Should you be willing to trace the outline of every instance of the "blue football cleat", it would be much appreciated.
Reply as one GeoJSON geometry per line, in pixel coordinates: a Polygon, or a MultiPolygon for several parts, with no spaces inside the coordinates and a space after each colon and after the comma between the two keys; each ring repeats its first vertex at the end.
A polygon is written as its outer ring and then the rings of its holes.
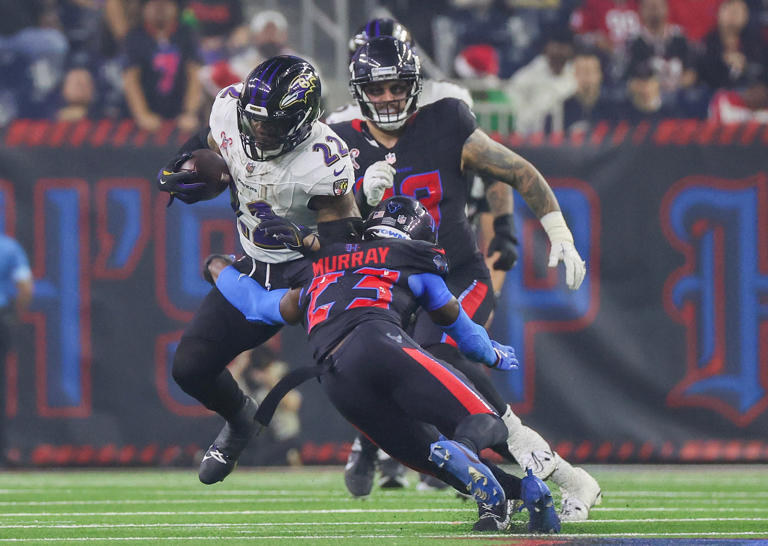
{"type": "Polygon", "coordinates": [[[560,533],[560,521],[554,507],[553,499],[550,491],[543,481],[534,475],[531,469],[529,468],[526,476],[522,479],[521,486],[521,495],[523,503],[523,507],[527,509],[529,513],[529,521],[528,528],[530,532],[541,533],[560,533]]]}
{"type": "Polygon", "coordinates": [[[471,494],[476,501],[491,505],[495,505],[507,502],[503,489],[488,467],[479,461],[477,455],[456,441],[443,439],[430,445],[429,460],[435,463],[438,467],[447,471],[465,484],[467,493],[471,494]]]}

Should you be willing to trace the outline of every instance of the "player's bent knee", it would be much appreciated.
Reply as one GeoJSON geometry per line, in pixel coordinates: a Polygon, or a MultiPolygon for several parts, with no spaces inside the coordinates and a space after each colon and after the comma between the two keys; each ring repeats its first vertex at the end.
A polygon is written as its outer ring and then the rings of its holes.
{"type": "Polygon", "coordinates": [[[206,353],[203,342],[189,338],[182,338],[175,353],[171,370],[174,381],[188,394],[195,396],[206,389],[206,385],[210,385],[213,380],[220,371],[211,366],[211,361],[205,357],[206,353]]]}
{"type": "Polygon", "coordinates": [[[498,444],[505,441],[508,433],[506,425],[503,422],[497,415],[488,413],[470,415],[461,420],[457,426],[455,432],[454,439],[467,445],[469,441],[476,452],[488,447],[498,444]]]}

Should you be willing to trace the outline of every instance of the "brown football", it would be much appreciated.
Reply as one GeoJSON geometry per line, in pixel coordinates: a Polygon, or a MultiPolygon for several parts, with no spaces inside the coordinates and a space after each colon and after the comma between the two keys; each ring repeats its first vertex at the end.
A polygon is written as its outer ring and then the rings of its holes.
{"type": "Polygon", "coordinates": [[[206,182],[210,187],[211,196],[207,198],[212,198],[218,195],[228,187],[231,177],[225,160],[217,153],[209,149],[204,148],[193,151],[190,158],[180,166],[180,171],[194,171],[200,174],[200,179],[206,182]]]}

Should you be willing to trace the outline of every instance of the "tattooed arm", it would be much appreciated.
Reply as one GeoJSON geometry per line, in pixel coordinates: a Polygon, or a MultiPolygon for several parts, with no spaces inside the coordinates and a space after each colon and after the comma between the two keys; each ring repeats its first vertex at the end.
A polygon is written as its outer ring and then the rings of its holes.
{"type": "Polygon", "coordinates": [[[487,177],[506,183],[517,190],[540,221],[550,239],[551,247],[549,261],[549,267],[556,267],[560,261],[564,262],[566,273],[566,284],[573,290],[579,289],[586,272],[585,264],[575,248],[573,236],[564,219],[557,200],[551,188],[544,178],[532,164],[511,150],[493,140],[480,129],[475,129],[463,145],[461,161],[462,170],[471,169],[487,177]]]}
{"type": "MultiPolygon", "coordinates": [[[[560,210],[559,205],[555,196],[545,179],[533,165],[525,159],[508,148],[493,140],[482,130],[476,129],[465,142],[462,151],[462,170],[473,170],[489,178],[503,182],[511,186],[517,190],[539,219],[547,213],[560,210]]],[[[493,202],[489,198],[489,204],[493,202]]]]}

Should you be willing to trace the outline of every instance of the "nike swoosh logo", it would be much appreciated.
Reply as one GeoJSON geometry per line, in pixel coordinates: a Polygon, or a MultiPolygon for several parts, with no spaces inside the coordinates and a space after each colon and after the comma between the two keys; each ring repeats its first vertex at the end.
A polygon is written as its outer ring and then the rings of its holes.
{"type": "Polygon", "coordinates": [[[333,175],[336,176],[338,176],[344,171],[345,167],[344,165],[338,172],[335,170],[333,171],[333,175]]]}

